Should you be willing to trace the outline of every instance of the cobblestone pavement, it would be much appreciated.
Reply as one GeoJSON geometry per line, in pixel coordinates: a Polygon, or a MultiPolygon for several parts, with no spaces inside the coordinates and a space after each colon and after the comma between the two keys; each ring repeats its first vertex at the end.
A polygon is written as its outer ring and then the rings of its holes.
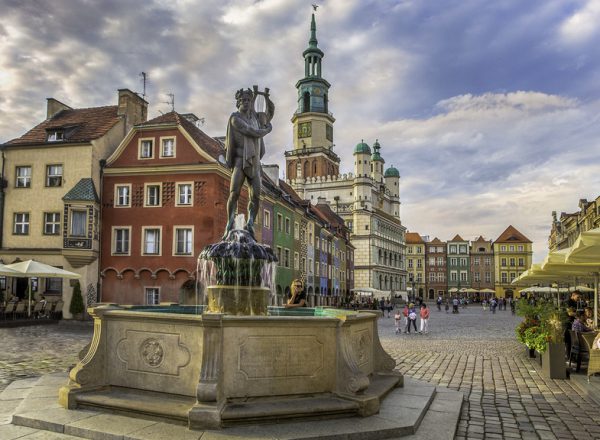
{"type": "Polygon", "coordinates": [[[545,379],[539,374],[540,366],[536,361],[528,358],[522,345],[516,341],[514,330],[520,319],[509,311],[483,312],[481,308],[473,305],[456,315],[438,312],[434,305],[431,311],[430,334],[394,334],[394,318],[380,318],[380,335],[383,346],[397,359],[399,369],[406,375],[438,385],[461,391],[466,394],[456,439],[600,439],[600,407],[591,400],[573,382],[545,379]]]}
{"type": "MultiPolygon", "coordinates": [[[[526,358],[525,349],[515,340],[514,329],[521,318],[511,315],[510,311],[483,312],[480,307],[471,306],[457,315],[448,314],[431,309],[430,334],[394,334],[394,318],[380,318],[380,333],[382,344],[398,361],[398,367],[403,373],[415,378],[464,392],[465,400],[457,434],[457,439],[576,439],[600,439],[600,408],[571,382],[545,379],[538,374],[539,364],[526,358]]],[[[0,329],[0,391],[13,380],[36,376],[55,371],[64,371],[76,362],[78,352],[91,340],[92,327],[72,324],[55,325],[0,329]]]]}
{"type": "Polygon", "coordinates": [[[65,371],[78,360],[77,356],[80,350],[90,342],[93,331],[91,323],[87,325],[78,323],[62,323],[57,325],[48,325],[8,328],[0,328],[0,391],[4,389],[9,383],[17,379],[39,376],[51,372],[65,371]]]}

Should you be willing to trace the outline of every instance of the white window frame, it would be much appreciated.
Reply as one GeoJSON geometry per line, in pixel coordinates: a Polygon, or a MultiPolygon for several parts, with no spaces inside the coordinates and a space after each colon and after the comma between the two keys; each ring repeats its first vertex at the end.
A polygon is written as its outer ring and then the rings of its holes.
{"type": "Polygon", "coordinates": [[[127,208],[131,207],[132,191],[132,184],[115,184],[114,189],[114,207],[117,208],[127,208]],[[122,188],[128,188],[128,194],[127,199],[128,203],[124,204],[120,204],[120,200],[119,189],[122,188]]]}
{"type": "Polygon", "coordinates": [[[450,281],[458,281],[458,275],[456,271],[451,271],[450,274],[450,281]]]}
{"type": "Polygon", "coordinates": [[[263,226],[268,229],[270,229],[271,218],[271,214],[269,210],[265,209],[264,208],[263,217],[263,226]]]}
{"type": "Polygon", "coordinates": [[[176,195],[175,206],[191,207],[194,203],[194,182],[176,182],[176,195]],[[189,199],[189,203],[181,203],[180,196],[181,198],[181,190],[180,192],[182,186],[189,186],[190,190],[189,199]]]}
{"type": "Polygon", "coordinates": [[[63,164],[59,163],[51,164],[46,165],[45,187],[50,188],[58,188],[63,186],[64,178],[64,169],[63,164]],[[50,185],[50,179],[54,178],[60,178],[60,185],[50,185]],[[50,174],[51,168],[54,167],[60,167],[60,174],[50,174]]]}
{"type": "Polygon", "coordinates": [[[163,251],[162,242],[163,235],[162,232],[162,226],[143,226],[141,230],[141,255],[146,256],[162,256],[162,249],[163,251]],[[158,249],[158,253],[146,253],[146,230],[159,230],[158,249]]]}
{"type": "Polygon", "coordinates": [[[294,270],[299,270],[299,254],[298,252],[294,252],[294,270]]]}
{"type": "Polygon", "coordinates": [[[159,141],[160,149],[159,158],[175,158],[176,156],[176,136],[162,136],[164,137],[160,137],[159,141]],[[172,155],[165,155],[164,152],[164,142],[170,140],[174,141],[173,142],[172,151],[172,155]]]}
{"type": "Polygon", "coordinates": [[[308,260],[308,273],[309,275],[313,275],[314,271],[314,263],[312,258],[308,260]]]}
{"type": "Polygon", "coordinates": [[[144,205],[142,206],[152,208],[162,207],[163,191],[162,182],[149,182],[144,184],[144,205]],[[149,195],[148,190],[149,192],[149,187],[155,187],[155,186],[159,187],[159,192],[158,196],[159,200],[159,203],[155,205],[153,204],[148,204],[149,195]]]}
{"type": "Polygon", "coordinates": [[[60,235],[61,229],[61,212],[43,212],[43,235],[51,236],[54,235],[60,235]],[[47,215],[58,215],[58,220],[54,221],[47,221],[47,215]],[[53,232],[47,232],[46,228],[49,224],[52,228],[53,232]]]}
{"type": "Polygon", "coordinates": [[[15,188],[31,188],[32,174],[32,165],[17,165],[15,168],[15,188]],[[29,174],[25,176],[19,176],[19,169],[29,169],[29,174]],[[20,181],[23,184],[19,184],[20,181]]]}
{"type": "Polygon", "coordinates": [[[131,256],[132,238],[132,226],[113,226],[111,229],[111,256],[131,256]],[[128,230],[128,239],[127,252],[117,252],[117,232],[122,230],[128,230]]]}
{"type": "Polygon", "coordinates": [[[88,210],[84,208],[74,207],[69,209],[68,226],[68,236],[71,237],[83,238],[87,238],[88,230],[88,225],[89,221],[88,216],[88,210]],[[82,212],[85,214],[85,218],[83,235],[73,235],[73,212],[82,212]]]}
{"type": "Polygon", "coordinates": [[[148,137],[144,138],[139,138],[138,141],[138,160],[149,160],[154,159],[155,155],[154,152],[155,138],[153,137],[148,137]],[[142,154],[142,150],[144,143],[145,142],[150,142],[150,155],[146,157],[142,154]]]}
{"type": "Polygon", "coordinates": [[[289,217],[285,217],[285,221],[284,225],[285,229],[285,233],[289,235],[290,233],[291,235],[291,229],[290,231],[291,225],[291,221],[289,217]]]}
{"type": "Polygon", "coordinates": [[[31,217],[29,212],[15,212],[13,215],[13,235],[29,235],[30,229],[30,221],[31,217]],[[17,218],[17,216],[22,216],[20,222],[17,218]],[[21,233],[17,231],[19,225],[21,229],[21,233]]]}
{"type": "Polygon", "coordinates": [[[298,222],[294,222],[294,238],[297,240],[299,240],[300,236],[299,224],[298,222]]]}
{"type": "Polygon", "coordinates": [[[144,289],[144,301],[145,305],[159,305],[160,303],[161,292],[161,288],[157,286],[145,286],[144,289]],[[148,294],[151,293],[152,295],[156,295],[157,300],[155,302],[153,297],[153,303],[150,303],[148,300],[148,294]]]}
{"type": "Polygon", "coordinates": [[[177,225],[173,227],[173,236],[172,255],[176,257],[188,257],[194,255],[194,225],[177,225]],[[177,247],[178,241],[177,232],[180,230],[189,230],[191,235],[190,242],[190,251],[187,253],[177,253],[177,247]]]}
{"type": "Polygon", "coordinates": [[[283,230],[283,215],[279,213],[277,213],[277,230],[278,232],[282,232],[283,230]]]}

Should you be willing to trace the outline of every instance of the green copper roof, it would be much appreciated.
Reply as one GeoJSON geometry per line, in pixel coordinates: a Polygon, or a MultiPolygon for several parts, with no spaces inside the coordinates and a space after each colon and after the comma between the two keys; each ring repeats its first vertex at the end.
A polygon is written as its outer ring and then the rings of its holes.
{"type": "Polygon", "coordinates": [[[361,142],[357,144],[354,150],[354,154],[371,154],[371,150],[368,144],[364,143],[361,139],[361,142]]]}
{"type": "Polygon", "coordinates": [[[314,14],[312,14],[311,25],[311,36],[309,42],[309,47],[312,47],[316,48],[318,44],[318,42],[316,36],[316,23],[314,14]]]}
{"type": "Polygon", "coordinates": [[[385,170],[384,177],[398,177],[399,179],[400,175],[399,170],[397,169],[393,166],[392,166],[385,170]]]}
{"type": "Polygon", "coordinates": [[[87,201],[99,203],[99,198],[97,193],[92,178],[83,178],[63,197],[63,201],[87,201]]]}
{"type": "Polygon", "coordinates": [[[370,160],[375,161],[385,162],[380,155],[379,151],[380,147],[380,145],[377,139],[373,145],[374,152],[373,153],[370,160]]]}

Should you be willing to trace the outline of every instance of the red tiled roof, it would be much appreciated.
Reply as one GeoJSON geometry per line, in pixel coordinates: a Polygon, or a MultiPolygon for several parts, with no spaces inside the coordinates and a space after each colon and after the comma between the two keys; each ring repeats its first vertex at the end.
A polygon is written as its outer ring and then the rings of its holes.
{"type": "Polygon", "coordinates": [[[421,243],[425,243],[424,241],[418,233],[414,232],[407,232],[405,235],[405,239],[406,243],[415,244],[421,243]]]}
{"type": "Polygon", "coordinates": [[[88,142],[104,135],[122,118],[117,115],[117,106],[106,106],[104,107],[99,107],[79,109],[65,109],[30,130],[22,136],[9,141],[5,144],[6,146],[21,145],[46,144],[56,144],[88,142]],[[67,139],[56,142],[47,142],[47,129],[58,129],[61,128],[72,128],[67,139]]]}
{"type": "Polygon", "coordinates": [[[280,179],[279,182],[279,186],[283,191],[289,195],[293,201],[297,203],[301,203],[305,201],[295,192],[295,191],[291,186],[284,181],[284,180],[280,179]]]}
{"type": "Polygon", "coordinates": [[[494,243],[518,242],[525,243],[532,243],[528,238],[511,225],[510,225],[506,229],[498,238],[494,243]]]}
{"type": "Polygon", "coordinates": [[[465,240],[461,238],[459,234],[458,234],[451,240],[449,241],[453,242],[457,242],[461,241],[464,242],[465,240]]]}
{"type": "Polygon", "coordinates": [[[327,222],[334,226],[341,226],[341,227],[345,226],[343,219],[337,214],[332,210],[328,204],[317,204],[315,208],[324,216],[327,222]]]}
{"type": "Polygon", "coordinates": [[[185,130],[194,140],[198,146],[212,157],[216,159],[225,154],[225,152],[220,142],[207,135],[194,124],[178,113],[173,111],[137,125],[135,127],[175,124],[181,125],[185,130]]]}

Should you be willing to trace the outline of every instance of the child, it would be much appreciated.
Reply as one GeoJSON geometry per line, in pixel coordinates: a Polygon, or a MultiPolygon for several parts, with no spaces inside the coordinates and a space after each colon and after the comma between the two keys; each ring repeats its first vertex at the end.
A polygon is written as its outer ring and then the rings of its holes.
{"type": "Polygon", "coordinates": [[[395,320],[395,332],[396,334],[400,334],[401,332],[401,321],[402,317],[401,313],[399,309],[397,309],[394,316],[395,320]]]}

